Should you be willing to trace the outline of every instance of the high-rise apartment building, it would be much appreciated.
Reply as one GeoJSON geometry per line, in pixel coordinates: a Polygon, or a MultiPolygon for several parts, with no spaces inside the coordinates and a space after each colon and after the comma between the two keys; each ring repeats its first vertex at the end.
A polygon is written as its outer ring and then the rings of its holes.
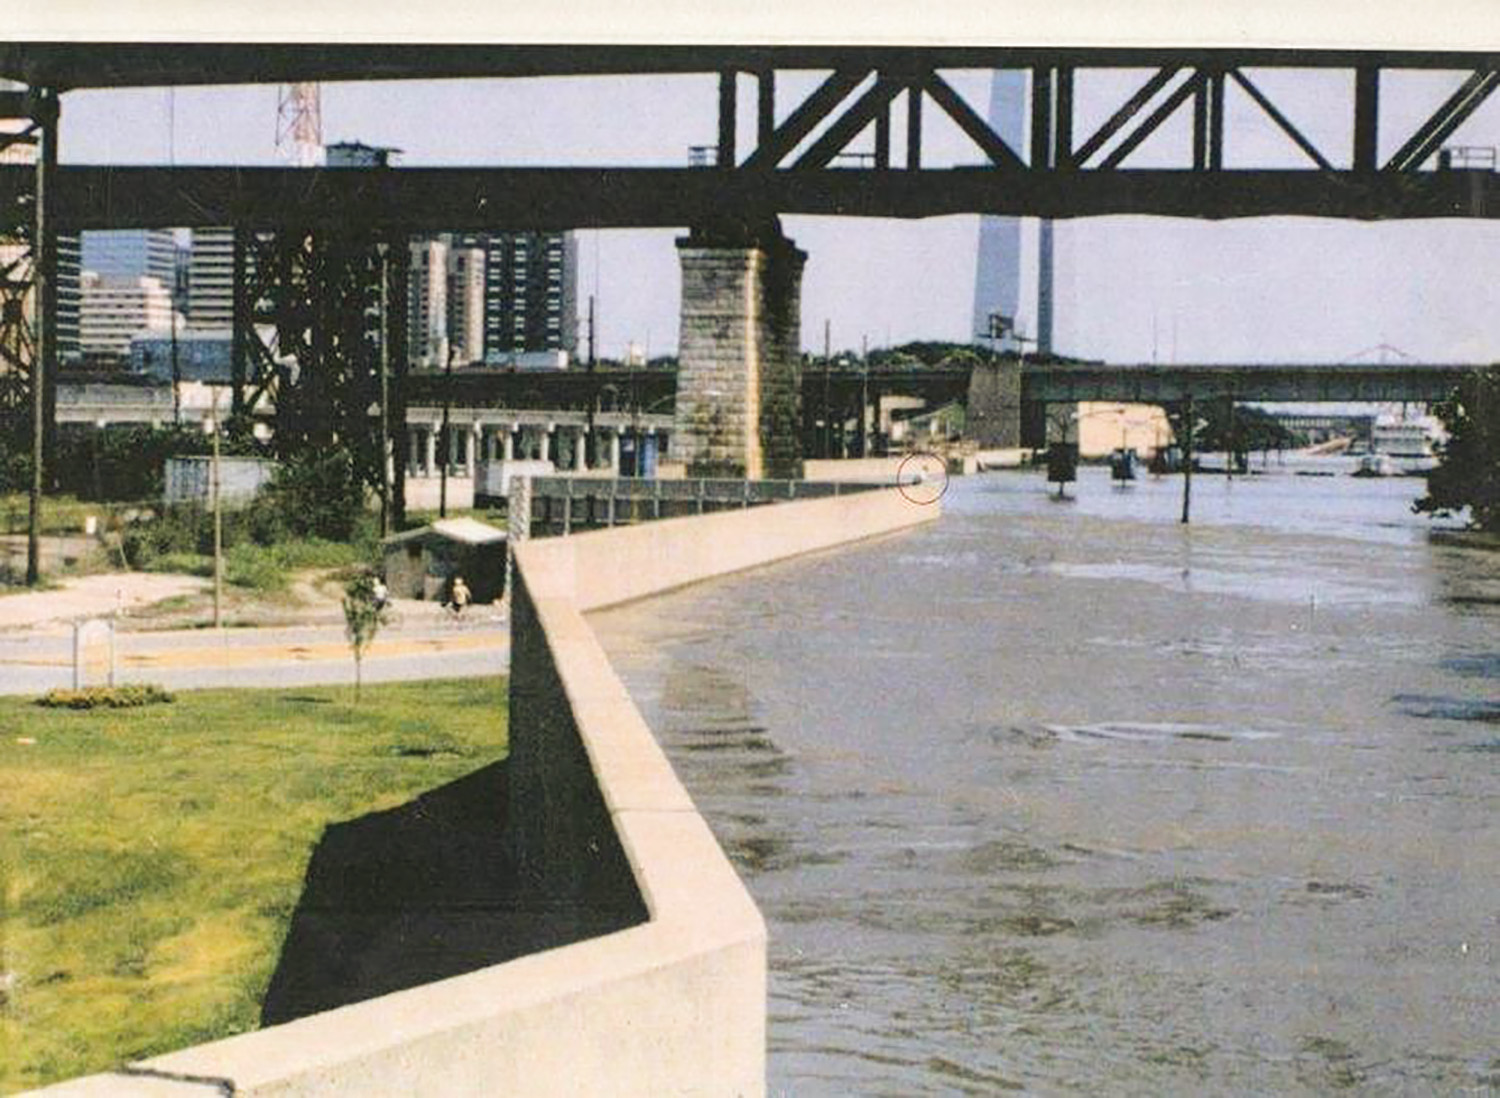
{"type": "Polygon", "coordinates": [[[158,280],[148,277],[112,279],[87,271],[82,275],[79,320],[79,343],[85,360],[112,360],[122,363],[129,358],[132,337],[144,331],[170,331],[175,318],[170,293],[158,280]]]}
{"type": "Polygon", "coordinates": [[[578,241],[572,232],[548,233],[462,234],[454,237],[456,248],[481,250],[484,255],[484,307],[483,360],[492,365],[504,365],[516,355],[542,351],[563,351],[575,355],[578,335],[577,282],[578,241]]]}
{"type": "Polygon", "coordinates": [[[456,362],[465,364],[483,361],[485,321],[485,254],[481,248],[451,247],[447,259],[447,333],[456,362]]]}
{"type": "Polygon", "coordinates": [[[80,343],[81,277],[81,243],[79,234],[59,234],[57,241],[57,345],[58,361],[64,365],[75,365],[83,358],[80,343]]]}
{"type": "Polygon", "coordinates": [[[436,367],[445,365],[448,352],[448,246],[443,238],[417,238],[410,242],[408,349],[410,364],[420,367],[436,367]]]}
{"type": "Polygon", "coordinates": [[[193,229],[189,268],[188,322],[196,328],[232,328],[234,315],[234,229],[226,227],[193,229]]]}

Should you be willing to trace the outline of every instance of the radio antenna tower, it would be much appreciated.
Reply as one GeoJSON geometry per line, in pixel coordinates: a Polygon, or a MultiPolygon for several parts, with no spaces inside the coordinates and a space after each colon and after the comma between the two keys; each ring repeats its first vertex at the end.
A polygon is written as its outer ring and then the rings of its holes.
{"type": "Polygon", "coordinates": [[[276,149],[278,156],[299,167],[320,167],[324,161],[321,120],[320,85],[314,81],[281,85],[279,89],[276,138],[276,149]]]}

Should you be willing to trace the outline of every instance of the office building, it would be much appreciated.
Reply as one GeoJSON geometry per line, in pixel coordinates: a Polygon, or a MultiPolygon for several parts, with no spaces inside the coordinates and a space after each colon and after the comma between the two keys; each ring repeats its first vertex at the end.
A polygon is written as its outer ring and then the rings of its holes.
{"type": "Polygon", "coordinates": [[[129,351],[131,372],[163,382],[171,382],[175,375],[183,381],[213,384],[229,384],[232,378],[233,337],[229,329],[194,329],[182,329],[174,341],[169,330],[141,331],[131,338],[129,351]]]}
{"type": "Polygon", "coordinates": [[[401,149],[365,145],[360,141],[334,143],[324,147],[325,166],[329,168],[368,167],[388,167],[393,156],[400,153],[401,149]]]}
{"type": "Polygon", "coordinates": [[[175,282],[176,242],[171,229],[128,229],[118,230],[84,231],[81,235],[81,268],[109,279],[155,278],[165,287],[172,288],[175,282]]]}
{"type": "Polygon", "coordinates": [[[79,234],[59,234],[57,238],[57,351],[59,363],[69,366],[77,365],[82,357],[80,342],[81,276],[81,243],[79,234]]]}
{"type": "Polygon", "coordinates": [[[79,346],[85,361],[125,363],[130,356],[132,338],[144,331],[170,331],[174,320],[170,293],[157,279],[147,277],[111,279],[87,271],[82,274],[79,319],[79,346]]]}
{"type": "Polygon", "coordinates": [[[234,229],[226,227],[193,229],[189,263],[188,322],[199,328],[224,328],[233,326],[234,310],[234,229]]]}

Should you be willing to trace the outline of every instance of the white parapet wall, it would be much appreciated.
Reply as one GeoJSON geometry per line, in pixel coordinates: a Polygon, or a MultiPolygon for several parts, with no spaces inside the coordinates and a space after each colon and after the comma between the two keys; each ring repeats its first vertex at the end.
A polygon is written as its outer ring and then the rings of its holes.
{"type": "Polygon", "coordinates": [[[603,838],[622,852],[649,919],[622,931],[34,1092],[58,1098],[188,1098],[224,1095],[287,1098],[343,1095],[762,1095],[765,1089],[766,945],[764,921],[612,669],[584,613],[754,566],[906,529],[937,518],[938,507],[913,504],[893,489],[683,518],[528,543],[517,548],[511,689],[511,843],[548,890],[564,896],[584,883],[603,838]]]}

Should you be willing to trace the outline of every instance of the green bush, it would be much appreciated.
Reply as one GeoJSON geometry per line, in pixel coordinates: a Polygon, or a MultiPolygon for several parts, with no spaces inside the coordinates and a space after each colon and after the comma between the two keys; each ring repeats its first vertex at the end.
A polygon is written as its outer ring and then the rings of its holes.
{"type": "Polygon", "coordinates": [[[334,450],[326,453],[305,455],[285,461],[264,493],[277,510],[279,520],[289,532],[300,536],[343,542],[351,540],[365,515],[364,489],[357,476],[351,456],[344,450],[334,450]]]}
{"type": "Polygon", "coordinates": [[[78,690],[55,689],[38,699],[36,704],[44,707],[83,710],[99,708],[118,709],[174,702],[174,696],[163,688],[153,684],[133,684],[113,687],[91,687],[78,690]]]}
{"type": "MultiPolygon", "coordinates": [[[[287,585],[286,571],[313,568],[338,568],[375,559],[379,545],[375,519],[364,506],[364,491],[355,478],[348,454],[337,450],[329,455],[289,460],[247,506],[221,512],[222,545],[226,555],[226,578],[235,585],[262,590],[279,590],[287,585]]],[[[214,535],[213,513],[195,504],[162,508],[159,514],[127,525],[121,530],[121,548],[127,564],[136,569],[211,574],[211,564],[205,566],[194,558],[212,556],[214,535]]]]}
{"type": "Polygon", "coordinates": [[[229,584],[262,592],[273,592],[285,589],[290,584],[288,570],[277,558],[275,551],[249,543],[241,543],[226,552],[224,566],[224,578],[229,584]]]}
{"type": "Polygon", "coordinates": [[[181,574],[203,577],[210,577],[213,573],[213,560],[211,555],[192,553],[171,552],[154,557],[143,566],[142,570],[151,572],[181,574]]]}

